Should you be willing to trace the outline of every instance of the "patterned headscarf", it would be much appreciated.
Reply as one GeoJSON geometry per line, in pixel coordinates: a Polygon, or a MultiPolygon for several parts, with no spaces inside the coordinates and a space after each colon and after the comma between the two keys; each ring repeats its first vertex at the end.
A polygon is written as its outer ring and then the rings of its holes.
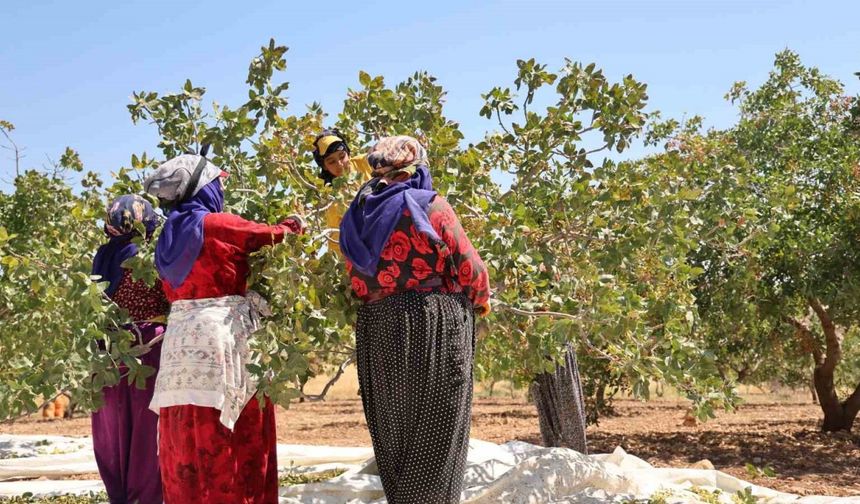
{"type": "Polygon", "coordinates": [[[428,166],[426,150],[415,138],[409,136],[401,135],[381,139],[370,151],[367,156],[368,162],[373,169],[373,176],[390,177],[397,171],[408,170],[414,173],[414,167],[421,165],[428,166]]]}
{"type": "Polygon", "coordinates": [[[158,224],[158,218],[148,200],[138,195],[124,195],[115,199],[107,209],[107,217],[104,228],[106,234],[111,237],[116,237],[133,233],[135,223],[143,223],[149,236],[158,224]]]}
{"type": "Polygon", "coordinates": [[[404,136],[383,139],[371,149],[368,159],[376,177],[361,188],[342,219],[340,227],[340,248],[356,269],[367,275],[375,276],[381,254],[404,210],[408,209],[417,230],[427,235],[431,242],[438,242],[440,238],[429,221],[426,211],[436,194],[426,162],[425,150],[415,138],[404,136]],[[409,174],[404,180],[399,174],[409,174]]]}
{"type": "Polygon", "coordinates": [[[109,285],[104,292],[109,296],[113,296],[118,288],[123,275],[122,263],[129,258],[137,254],[137,246],[130,240],[138,234],[135,228],[135,223],[142,223],[145,227],[147,237],[151,236],[158,224],[158,218],[149,202],[138,195],[123,195],[114,200],[108,207],[104,227],[105,234],[110,237],[109,241],[98,249],[93,261],[92,275],[100,277],[100,281],[108,281],[109,285]]]}

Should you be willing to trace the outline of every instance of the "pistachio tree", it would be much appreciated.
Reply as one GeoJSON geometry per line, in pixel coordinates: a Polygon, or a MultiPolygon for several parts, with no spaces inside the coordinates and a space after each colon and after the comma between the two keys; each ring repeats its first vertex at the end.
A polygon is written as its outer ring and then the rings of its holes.
{"type": "MultiPolygon", "coordinates": [[[[127,314],[102,298],[102,286],[92,281],[90,274],[93,253],[105,236],[96,222],[106,213],[102,182],[95,173],[85,172],[76,151],[67,148],[57,163],[44,167],[28,167],[16,148],[9,192],[0,192],[0,343],[0,419],[9,419],[35,410],[42,401],[63,392],[75,391],[76,401],[86,408],[98,403],[98,396],[87,392],[119,382],[121,365],[125,378],[142,384],[152,371],[141,365],[132,353],[133,336],[117,329],[127,320],[127,314]],[[96,342],[105,340],[110,342],[103,351],[96,342]],[[82,190],[72,191],[72,180],[79,184],[82,190]]],[[[3,121],[0,125],[6,138],[14,145],[13,124],[3,121]]]]}
{"type": "Polygon", "coordinates": [[[718,216],[708,224],[719,234],[741,245],[735,252],[726,253],[724,242],[708,242],[697,253],[696,261],[705,271],[695,289],[704,323],[702,333],[741,379],[760,368],[789,382],[805,371],[810,373],[824,416],[822,430],[850,430],[860,408],[860,386],[851,370],[857,367],[856,358],[845,349],[846,336],[858,326],[858,238],[860,199],[860,151],[857,146],[852,113],[858,99],[845,93],[843,85],[812,67],[804,66],[795,52],[779,52],[767,80],[755,90],[741,81],[734,86],[727,97],[739,106],[739,124],[725,130],[678,136],[678,150],[711,184],[725,184],[729,179],[736,190],[719,192],[722,203],[744,210],[730,218],[718,216]],[[845,377],[854,376],[854,384],[846,386],[845,377]]]}
{"type": "Polygon", "coordinates": [[[701,417],[713,416],[715,407],[732,405],[735,399],[732,388],[717,377],[714,360],[693,337],[697,314],[690,286],[700,271],[686,260],[698,240],[690,204],[700,192],[685,181],[683,171],[644,160],[614,163],[607,154],[624,152],[642,133],[648,121],[646,86],[629,75],[613,83],[595,66],[569,61],[555,74],[533,60],[519,61],[514,87],[494,87],[486,95],[481,115],[495,122],[496,130],[476,146],[483,164],[511,175],[513,182],[507,191],[486,194],[487,231],[478,241],[490,268],[498,311],[490,331],[478,347],[478,369],[480,377],[510,379],[525,385],[556,368],[568,342],[578,346],[593,406],[605,406],[607,390],[627,389],[641,397],[648,397],[650,380],[662,380],[678,388],[693,401],[701,417]],[[540,110],[534,104],[551,103],[540,110]]]}

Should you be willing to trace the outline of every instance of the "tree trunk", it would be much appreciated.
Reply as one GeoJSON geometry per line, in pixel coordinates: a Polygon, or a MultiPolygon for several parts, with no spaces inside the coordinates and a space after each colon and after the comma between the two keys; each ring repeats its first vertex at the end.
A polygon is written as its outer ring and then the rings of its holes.
{"type": "Polygon", "coordinates": [[[824,432],[851,431],[854,422],[860,410],[860,383],[850,397],[844,401],[839,401],[833,381],[833,375],[822,372],[817,366],[814,372],[815,388],[824,417],[821,429],[824,432]]]}
{"type": "Polygon", "coordinates": [[[602,381],[598,381],[595,386],[595,407],[597,418],[601,418],[606,411],[606,385],[602,381]]]}
{"type": "Polygon", "coordinates": [[[815,386],[814,379],[814,378],[808,382],[808,386],[811,394],[812,403],[814,404],[818,404],[818,397],[815,386]]]}
{"type": "Polygon", "coordinates": [[[296,386],[300,393],[299,399],[299,403],[304,403],[306,400],[305,391],[305,387],[307,383],[309,377],[305,376],[304,378],[296,378],[296,386]]]}
{"type": "MultiPolygon", "coordinates": [[[[860,408],[860,384],[855,390],[845,401],[840,401],[836,392],[834,380],[834,374],[842,356],[842,339],[826,307],[821,304],[819,300],[812,298],[808,303],[819,319],[825,338],[825,351],[822,355],[820,348],[816,345],[813,351],[813,355],[815,363],[813,377],[814,385],[824,417],[821,429],[823,432],[850,431],[860,408]]],[[[805,337],[814,338],[808,328],[805,337]]]]}
{"type": "Polygon", "coordinates": [[[587,453],[585,427],[586,429],[586,416],[584,400],[576,358],[575,350],[569,343],[565,352],[564,363],[556,368],[555,373],[544,373],[537,376],[530,386],[530,391],[539,416],[539,423],[543,444],[548,447],[563,447],[572,449],[582,453],[587,453]]]}
{"type": "Polygon", "coordinates": [[[860,384],[858,384],[851,396],[843,402],[845,426],[845,429],[849,431],[852,429],[854,422],[860,413],[860,384]]]}

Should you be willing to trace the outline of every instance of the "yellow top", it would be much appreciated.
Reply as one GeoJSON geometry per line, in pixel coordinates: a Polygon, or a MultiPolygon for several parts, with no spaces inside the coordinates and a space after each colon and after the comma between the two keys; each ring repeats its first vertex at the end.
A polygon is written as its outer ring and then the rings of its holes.
{"type": "MultiPolygon", "coordinates": [[[[325,210],[326,228],[339,228],[340,222],[345,211],[345,209],[339,202],[335,202],[325,210]]],[[[332,233],[332,238],[337,239],[339,233],[332,233]]]]}
{"type": "MultiPolygon", "coordinates": [[[[327,228],[339,228],[342,217],[346,210],[345,206],[337,201],[326,209],[325,218],[327,228]]],[[[360,174],[363,181],[372,178],[372,169],[367,160],[366,155],[359,156],[350,158],[350,169],[360,174]]],[[[339,240],[339,232],[335,232],[330,235],[334,240],[339,240]]]]}
{"type": "Polygon", "coordinates": [[[351,157],[350,160],[351,168],[362,175],[364,179],[368,179],[372,178],[373,169],[368,163],[366,153],[356,157],[351,157]]]}

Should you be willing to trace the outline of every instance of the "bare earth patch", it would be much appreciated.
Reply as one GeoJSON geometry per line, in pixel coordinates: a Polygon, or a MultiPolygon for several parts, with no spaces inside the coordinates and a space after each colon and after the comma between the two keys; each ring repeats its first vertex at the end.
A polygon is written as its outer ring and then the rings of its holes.
{"type": "MultiPolygon", "coordinates": [[[[595,453],[612,451],[617,445],[657,466],[685,467],[703,459],[709,459],[717,469],[758,484],[791,493],[860,496],[860,435],[825,435],[818,432],[819,408],[800,399],[782,400],[758,397],[734,413],[720,413],[716,419],[695,427],[682,426],[686,403],[680,401],[662,400],[645,403],[631,400],[616,401],[617,415],[603,419],[588,430],[590,450],[595,453]],[[776,473],[776,478],[754,477],[745,469],[748,462],[760,467],[771,466],[776,473]]],[[[280,410],[277,415],[278,441],[284,443],[322,445],[355,446],[370,444],[360,399],[353,397],[317,403],[294,404],[289,410],[280,410]]],[[[540,444],[535,408],[521,399],[482,398],[475,401],[471,436],[498,443],[514,439],[540,444]]],[[[89,418],[49,421],[28,419],[12,425],[0,426],[0,432],[21,434],[90,435],[89,418]]]]}

